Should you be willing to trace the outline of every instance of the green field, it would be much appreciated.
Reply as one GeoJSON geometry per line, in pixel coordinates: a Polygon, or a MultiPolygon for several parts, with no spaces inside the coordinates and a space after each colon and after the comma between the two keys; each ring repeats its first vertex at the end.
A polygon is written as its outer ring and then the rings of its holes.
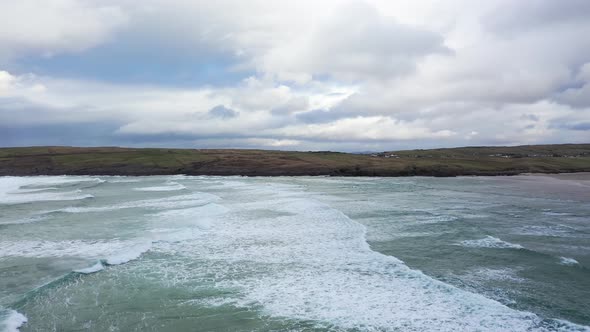
{"type": "Polygon", "coordinates": [[[44,147],[0,148],[0,175],[149,175],[172,174],[207,175],[238,175],[261,176],[298,175],[366,176],[405,176],[510,175],[524,173],[590,172],[590,144],[563,144],[559,145],[533,145],[510,147],[470,147],[441,149],[396,151],[368,154],[356,154],[332,152],[301,152],[258,150],[218,150],[98,147],[89,148],[69,147],[44,147]]]}

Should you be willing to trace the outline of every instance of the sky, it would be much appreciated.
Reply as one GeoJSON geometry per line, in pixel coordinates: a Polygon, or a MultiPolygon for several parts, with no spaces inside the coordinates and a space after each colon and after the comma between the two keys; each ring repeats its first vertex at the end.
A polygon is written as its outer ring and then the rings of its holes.
{"type": "Polygon", "coordinates": [[[556,143],[590,143],[590,1],[586,0],[444,0],[397,1],[393,0],[233,0],[0,0],[0,146],[56,145],[209,148],[255,148],[290,150],[379,151],[419,148],[556,143]]]}

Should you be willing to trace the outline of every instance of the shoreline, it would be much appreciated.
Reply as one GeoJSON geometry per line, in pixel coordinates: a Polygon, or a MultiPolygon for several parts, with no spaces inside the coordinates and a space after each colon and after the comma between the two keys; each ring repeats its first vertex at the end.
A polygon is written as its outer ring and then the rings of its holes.
{"type": "Polygon", "coordinates": [[[513,190],[522,192],[531,197],[550,197],[558,199],[585,202],[590,202],[590,172],[580,172],[576,173],[544,174],[535,173],[533,174],[523,174],[518,176],[501,178],[489,177],[489,179],[494,179],[505,185],[513,187],[513,190]]]}
{"type": "Polygon", "coordinates": [[[0,148],[0,176],[63,175],[87,175],[106,176],[111,175],[134,176],[161,175],[258,176],[353,176],[386,177],[424,176],[443,177],[470,176],[513,176],[531,173],[540,174],[552,174],[590,172],[590,144],[565,144],[559,145],[507,147],[474,147],[443,149],[398,151],[367,154],[358,154],[324,151],[310,152],[264,150],[214,150],[99,147],[91,148],[57,147],[0,148]]]}
{"type": "Polygon", "coordinates": [[[523,179],[527,178],[531,179],[537,177],[557,180],[562,181],[590,181],[590,172],[585,171],[575,172],[567,172],[549,173],[544,173],[540,172],[536,173],[525,172],[521,173],[497,174],[460,174],[447,176],[433,175],[343,175],[321,174],[298,174],[294,175],[286,174],[274,174],[268,175],[258,174],[254,175],[244,174],[197,174],[175,173],[168,174],[163,173],[153,174],[112,174],[90,173],[84,173],[68,174],[62,173],[40,174],[28,174],[22,175],[4,174],[0,174],[0,177],[26,177],[65,176],[93,176],[116,177],[145,177],[168,176],[194,176],[253,177],[268,177],[272,178],[279,177],[324,177],[328,178],[332,177],[355,178],[408,178],[417,177],[440,178],[456,178],[460,177],[475,178],[519,178],[523,179]]]}
{"type": "Polygon", "coordinates": [[[532,173],[522,174],[520,175],[527,176],[540,176],[552,178],[561,180],[576,181],[590,181],[590,172],[570,172],[568,173],[532,173]]]}

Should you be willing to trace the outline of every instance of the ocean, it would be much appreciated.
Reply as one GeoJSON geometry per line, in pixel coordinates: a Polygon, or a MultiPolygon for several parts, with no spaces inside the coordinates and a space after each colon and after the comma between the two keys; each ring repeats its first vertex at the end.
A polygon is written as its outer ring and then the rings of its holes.
{"type": "Polygon", "coordinates": [[[590,184],[579,179],[536,176],[432,178],[244,177],[170,176],[134,177],[76,176],[0,177],[0,331],[550,331],[590,331],[590,184]]]}

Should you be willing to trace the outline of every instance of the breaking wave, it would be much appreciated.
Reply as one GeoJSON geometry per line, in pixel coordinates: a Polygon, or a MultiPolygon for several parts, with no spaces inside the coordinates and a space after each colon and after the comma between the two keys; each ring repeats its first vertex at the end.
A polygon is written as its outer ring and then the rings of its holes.
{"type": "MultiPolygon", "coordinates": [[[[223,303],[245,308],[260,307],[267,316],[317,322],[318,327],[359,330],[384,331],[396,330],[411,331],[438,330],[444,331],[465,330],[494,331],[545,330],[545,326],[557,326],[556,320],[545,320],[532,313],[514,310],[486,297],[456,288],[411,269],[398,259],[372,251],[365,239],[366,228],[340,212],[301,193],[290,192],[280,187],[249,190],[241,186],[241,201],[196,240],[153,245],[155,252],[168,253],[174,257],[186,256],[191,262],[195,258],[210,260],[219,271],[239,269],[240,276],[226,275],[215,283],[219,288],[240,290],[232,302],[228,298],[210,299],[210,303],[223,303]],[[280,216],[249,219],[246,211],[259,211],[265,209],[283,212],[280,216]]],[[[521,247],[491,237],[466,244],[488,247],[521,247]]],[[[184,281],[195,271],[177,271],[184,281]]],[[[571,324],[557,329],[566,330],[577,325],[571,324]]]]}
{"type": "Polygon", "coordinates": [[[167,182],[165,185],[161,186],[144,187],[134,188],[134,190],[139,191],[152,191],[156,192],[161,191],[176,191],[180,190],[187,189],[185,186],[176,182],[167,182]]]}
{"type": "Polygon", "coordinates": [[[70,207],[44,212],[47,213],[61,212],[68,213],[76,213],[105,212],[123,209],[141,208],[152,209],[170,209],[203,205],[216,201],[220,199],[218,196],[206,193],[201,193],[198,192],[185,195],[172,196],[163,198],[142,200],[124,202],[117,204],[102,206],[80,207],[70,207]]]}
{"type": "Polygon", "coordinates": [[[458,243],[464,247],[477,248],[490,248],[511,249],[524,249],[524,247],[519,244],[515,244],[501,240],[501,239],[492,236],[488,236],[482,239],[472,240],[465,240],[458,243]]]}
{"type": "Polygon", "coordinates": [[[4,310],[0,309],[0,328],[5,332],[18,332],[20,327],[28,321],[26,316],[14,310],[4,310]]]}
{"type": "Polygon", "coordinates": [[[85,182],[100,183],[105,181],[93,178],[73,178],[73,179],[61,177],[0,177],[0,204],[6,205],[38,202],[43,201],[57,201],[78,200],[95,197],[92,195],[83,193],[80,189],[64,192],[59,191],[59,185],[67,184],[71,186],[85,182]]]}
{"type": "Polygon", "coordinates": [[[579,262],[573,258],[565,257],[560,257],[560,264],[564,265],[571,266],[579,265],[579,262]]]}

